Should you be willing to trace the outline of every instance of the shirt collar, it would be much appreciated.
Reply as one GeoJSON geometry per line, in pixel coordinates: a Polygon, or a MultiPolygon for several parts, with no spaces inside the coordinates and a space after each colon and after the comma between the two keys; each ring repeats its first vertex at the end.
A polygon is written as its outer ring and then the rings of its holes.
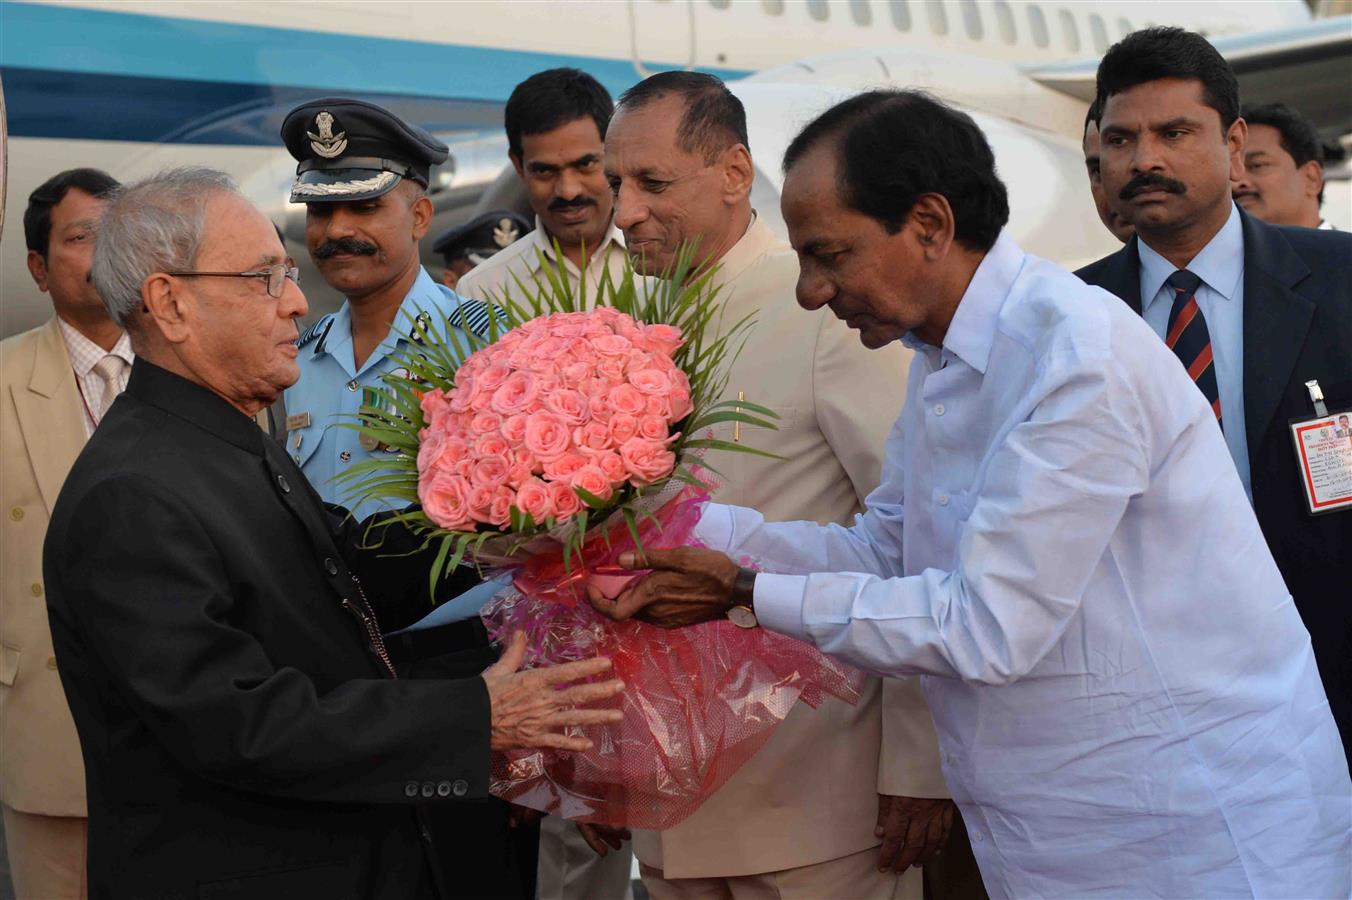
{"type": "MultiPolygon", "coordinates": [[[[977,268],[959,303],[943,340],[943,350],[950,353],[981,374],[985,374],[997,329],[999,314],[1024,264],[1025,254],[1006,230],[1002,231],[977,268]]],[[[909,332],[902,341],[914,349],[931,349],[909,332]]]]}
{"type": "Polygon", "coordinates": [[[126,390],[127,394],[188,422],[241,449],[259,456],[263,455],[263,432],[253,418],[246,415],[223,398],[205,387],[142,359],[134,362],[126,390]]]}
{"type": "MultiPolygon", "coordinates": [[[[534,229],[530,234],[531,248],[525,255],[525,263],[532,273],[538,271],[541,261],[540,253],[543,253],[545,259],[551,262],[555,261],[553,239],[544,226],[541,219],[537,214],[534,229]]],[[[621,249],[625,247],[623,234],[615,224],[613,214],[608,229],[599,247],[594,251],[589,253],[588,265],[605,258],[609,247],[613,244],[621,249]]],[[[565,264],[571,274],[579,274],[575,265],[565,256],[565,264]]]]}
{"type": "Polygon", "coordinates": [[[734,281],[773,246],[778,242],[778,238],[770,227],[761,220],[753,209],[751,220],[743,236],[717,261],[717,269],[710,280],[713,286],[726,285],[734,281]]]}
{"type": "MultiPolygon", "coordinates": [[[[402,335],[411,330],[413,320],[424,311],[434,311],[439,308],[442,288],[430,275],[425,268],[420,267],[418,275],[395,315],[391,329],[377,349],[365,363],[363,369],[385,356],[396,347],[402,335]]],[[[344,356],[340,351],[350,346],[352,339],[350,302],[346,300],[336,313],[321,347],[316,347],[316,356],[321,352],[332,354],[341,361],[350,358],[350,354],[344,356]]]]}
{"type": "MultiPolygon", "coordinates": [[[[1237,207],[1232,204],[1230,216],[1218,232],[1187,266],[1187,270],[1198,276],[1211,290],[1228,300],[1235,297],[1243,275],[1244,250],[1242,224],[1237,207]]],[[[1138,247],[1141,265],[1140,274],[1141,306],[1143,313],[1158,298],[1166,280],[1177,270],[1174,265],[1138,238],[1138,247]]]]}
{"type": "Polygon", "coordinates": [[[75,373],[81,380],[87,377],[94,367],[103,357],[110,354],[120,357],[130,366],[135,360],[128,335],[125,331],[121,333],[113,348],[107,351],[91,340],[74,327],[58,316],[57,320],[75,373]]]}

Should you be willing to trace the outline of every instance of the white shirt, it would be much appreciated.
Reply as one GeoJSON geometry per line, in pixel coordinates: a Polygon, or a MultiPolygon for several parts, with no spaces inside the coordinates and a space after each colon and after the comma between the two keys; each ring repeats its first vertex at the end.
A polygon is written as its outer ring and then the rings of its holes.
{"type": "MultiPolygon", "coordinates": [[[[551,265],[557,265],[552,238],[537,215],[533,230],[475,267],[457,282],[456,291],[460,296],[486,301],[500,300],[505,291],[518,300],[521,293],[515,279],[527,282],[540,276],[541,256],[551,265]]],[[[585,282],[588,298],[594,296],[603,273],[608,271],[612,279],[618,279],[624,270],[627,256],[622,232],[615,226],[613,220],[600,246],[594,250],[589,248],[585,275],[571,259],[563,256],[563,266],[575,288],[585,282]]]]}
{"type": "Polygon", "coordinates": [[[69,355],[79,391],[84,401],[83,419],[87,438],[92,435],[98,423],[96,416],[106,389],[106,384],[103,378],[93,372],[94,366],[107,355],[112,354],[121,357],[127,364],[116,379],[115,393],[119,393],[126,388],[134,358],[128,335],[123,331],[111,351],[106,351],[58,316],[58,325],[69,355]]]}
{"type": "Polygon", "coordinates": [[[1273,562],[1207,405],[1170,352],[1125,303],[1020,249],[1004,234],[981,263],[959,306],[941,349],[917,344],[903,415],[889,436],[882,483],[853,527],[766,522],[753,510],[711,505],[696,534],[709,545],[758,560],[768,572],[756,580],[755,607],[761,623],[877,673],[921,675],[938,730],[944,769],[991,896],[1156,897],[1253,896],[1348,897],[1352,882],[1352,784],[1305,630],[1273,562]]]}

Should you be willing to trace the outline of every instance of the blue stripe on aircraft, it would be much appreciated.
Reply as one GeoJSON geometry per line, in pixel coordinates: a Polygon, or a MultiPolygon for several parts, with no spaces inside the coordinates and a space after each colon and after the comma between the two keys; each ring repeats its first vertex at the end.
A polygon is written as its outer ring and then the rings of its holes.
{"type": "MultiPolygon", "coordinates": [[[[7,1],[0,8],[0,77],[3,81],[10,134],[17,137],[268,146],[277,145],[280,122],[290,108],[313,97],[340,94],[370,99],[434,131],[500,127],[501,106],[517,82],[544,68],[572,64],[589,72],[617,94],[638,79],[630,61],[451,45],[42,5],[7,1]]],[[[741,77],[745,71],[712,69],[724,78],[741,77]]]]}

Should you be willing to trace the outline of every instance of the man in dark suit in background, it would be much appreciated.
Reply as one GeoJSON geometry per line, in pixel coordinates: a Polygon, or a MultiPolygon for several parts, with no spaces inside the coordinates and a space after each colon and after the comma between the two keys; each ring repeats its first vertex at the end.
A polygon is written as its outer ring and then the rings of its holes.
{"type": "MultiPolygon", "coordinates": [[[[1239,114],[1238,86],[1229,65],[1202,36],[1172,28],[1152,28],[1130,35],[1107,52],[1097,74],[1103,187],[1137,234],[1120,251],[1077,272],[1084,281],[1111,290],[1138,311],[1175,352],[1213,408],[1265,536],[1309,632],[1325,688],[1346,749],[1352,746],[1352,606],[1342,586],[1352,583],[1352,511],[1312,516],[1305,501],[1289,423],[1315,414],[1307,382],[1317,380],[1332,412],[1352,405],[1352,235],[1268,225],[1235,208],[1229,183],[1242,176],[1246,126],[1239,114]]],[[[1160,540],[1188,540],[1182,535],[1160,535],[1160,540]]]]}
{"type": "Polygon", "coordinates": [[[464,881],[441,880],[421,846],[428,838],[423,806],[483,798],[489,789],[489,750],[518,746],[582,749],[590,743],[561,733],[566,726],[617,720],[619,711],[576,708],[615,695],[618,681],[556,689],[559,683],[604,672],[605,659],[521,673],[522,636],[479,678],[416,681],[397,678],[381,630],[406,626],[428,609],[427,559],[417,538],[393,524],[379,530],[382,546],[338,507],[326,507],[289,456],[251,418],[298,378],[295,321],[308,308],[273,226],[219,173],[201,169],[166,172],[115,195],[102,221],[91,275],[113,319],[128,331],[137,357],[129,383],[75,463],[56,504],[43,556],[54,645],[86,763],[89,809],[89,889],[92,897],[422,897],[459,895],[464,881]]]}

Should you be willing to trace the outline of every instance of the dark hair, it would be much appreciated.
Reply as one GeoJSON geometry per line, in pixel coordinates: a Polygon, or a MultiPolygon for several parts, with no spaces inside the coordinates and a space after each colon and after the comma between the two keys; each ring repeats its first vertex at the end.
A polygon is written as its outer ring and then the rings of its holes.
{"type": "Polygon", "coordinates": [[[610,94],[600,82],[581,70],[566,67],[546,70],[532,75],[514,88],[505,107],[504,122],[509,144],[509,154],[519,158],[522,154],[522,135],[544,134],[580,118],[590,117],[596,125],[599,135],[604,139],[614,106],[610,94]]]}
{"type": "Polygon", "coordinates": [[[684,101],[684,112],[677,131],[678,146],[686,153],[700,153],[710,164],[723,150],[740,143],[749,149],[745,110],[740,100],[727,88],[722,80],[712,75],[685,71],[668,71],[651,76],[630,88],[621,95],[617,106],[627,109],[639,109],[668,95],[679,95],[684,101]]]}
{"type": "Polygon", "coordinates": [[[1096,100],[1101,114],[1109,97],[1144,83],[1169,78],[1201,81],[1204,102],[1219,113],[1223,134],[1239,116],[1239,87],[1231,66],[1211,44],[1199,34],[1175,27],[1154,27],[1131,33],[1108,50],[1098,66],[1096,100]]]}
{"type": "Polygon", "coordinates": [[[1096,96],[1087,110],[1083,126],[1081,132],[1081,139],[1086,134],[1091,123],[1097,125],[1101,116],[1101,105],[1099,100],[1096,96]]]}
{"type": "Polygon", "coordinates": [[[23,224],[27,249],[39,253],[45,260],[49,251],[51,223],[51,210],[60,203],[71,189],[77,189],[96,197],[102,197],[119,187],[119,182],[103,171],[91,168],[77,168],[58,173],[39,186],[30,194],[23,218],[23,224]]]}
{"type": "MultiPolygon", "coordinates": [[[[1268,104],[1242,107],[1241,115],[1249,125],[1266,125],[1278,130],[1281,148],[1293,159],[1297,168],[1311,161],[1317,162],[1322,166],[1325,160],[1324,148],[1318,132],[1313,123],[1283,103],[1278,102],[1268,104]]],[[[1322,204],[1324,193],[1322,187],[1317,201],[1322,204]]]]}
{"type": "Polygon", "coordinates": [[[900,230],[922,193],[942,194],[954,211],[956,239],[971,250],[988,251],[1009,219],[1008,192],[996,173],[994,157],[986,138],[972,118],[923,92],[912,90],[875,90],[850,98],[829,109],[805,127],[788,146],[783,163],[786,174],[812,147],[827,139],[836,139],[839,183],[843,204],[879,221],[891,234],[900,230]]]}

